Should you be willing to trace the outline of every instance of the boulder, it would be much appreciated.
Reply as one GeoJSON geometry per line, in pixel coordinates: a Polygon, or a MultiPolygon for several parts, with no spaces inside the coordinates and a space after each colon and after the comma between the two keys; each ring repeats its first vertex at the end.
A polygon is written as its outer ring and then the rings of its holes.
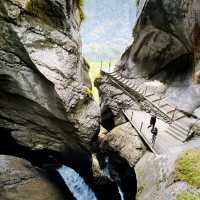
{"type": "Polygon", "coordinates": [[[121,73],[124,77],[131,78],[137,78],[144,82],[148,80],[158,80],[165,84],[166,88],[164,95],[171,104],[175,105],[179,109],[192,113],[200,104],[200,93],[198,81],[199,77],[199,51],[200,47],[199,43],[200,23],[199,16],[200,4],[198,0],[192,0],[188,1],[184,0],[173,1],[165,0],[157,1],[159,0],[149,0],[142,10],[141,6],[143,1],[139,1],[138,13],[142,13],[138,17],[133,31],[134,39],[133,44],[126,49],[118,65],[118,69],[124,69],[121,73]]]}
{"type": "Polygon", "coordinates": [[[187,199],[191,196],[198,197],[200,193],[199,186],[193,183],[199,183],[199,176],[196,174],[199,174],[199,159],[200,153],[199,148],[199,144],[196,143],[196,149],[194,144],[191,143],[180,148],[174,148],[170,153],[159,155],[154,155],[153,153],[147,152],[145,154],[136,165],[135,168],[137,177],[138,185],[137,200],[168,200],[187,199]]]}
{"type": "Polygon", "coordinates": [[[106,149],[114,151],[119,153],[119,155],[127,161],[131,167],[134,167],[140,158],[142,157],[146,150],[146,148],[143,142],[138,134],[132,127],[129,123],[125,123],[113,129],[113,130],[103,137],[100,137],[101,149],[106,150],[106,149]]]}
{"type": "Polygon", "coordinates": [[[62,200],[66,199],[65,195],[63,194],[58,185],[57,185],[51,180],[47,176],[44,172],[40,171],[35,168],[28,162],[22,159],[12,156],[0,155],[0,199],[5,200],[23,200],[27,199],[32,200],[46,200],[44,199],[53,200],[62,200]]]}
{"type": "Polygon", "coordinates": [[[132,45],[128,48],[126,52],[123,56],[123,60],[122,64],[127,64],[128,66],[126,71],[126,75],[132,69],[135,73],[130,74],[131,76],[138,75],[146,75],[151,76],[159,72],[164,67],[169,63],[184,55],[193,53],[195,28],[198,22],[195,19],[195,10],[199,10],[198,9],[200,5],[196,0],[187,1],[181,0],[174,2],[168,0],[156,1],[149,1],[148,2],[138,19],[135,27],[134,28],[134,41],[132,45]]]}

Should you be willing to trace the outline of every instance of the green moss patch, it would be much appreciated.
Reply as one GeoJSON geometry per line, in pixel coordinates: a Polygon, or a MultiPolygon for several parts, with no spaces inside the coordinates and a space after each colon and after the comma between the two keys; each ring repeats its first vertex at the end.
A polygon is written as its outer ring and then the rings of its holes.
{"type": "Polygon", "coordinates": [[[179,157],[176,162],[176,179],[184,181],[195,187],[200,188],[200,149],[194,149],[186,152],[179,157]]]}
{"type": "Polygon", "coordinates": [[[84,0],[76,0],[77,2],[77,6],[79,10],[80,14],[80,18],[82,22],[85,18],[85,15],[83,10],[84,4],[84,0]]]}
{"type": "Polygon", "coordinates": [[[200,200],[200,194],[196,194],[188,192],[183,192],[179,194],[178,194],[176,198],[176,200],[200,200]]]}

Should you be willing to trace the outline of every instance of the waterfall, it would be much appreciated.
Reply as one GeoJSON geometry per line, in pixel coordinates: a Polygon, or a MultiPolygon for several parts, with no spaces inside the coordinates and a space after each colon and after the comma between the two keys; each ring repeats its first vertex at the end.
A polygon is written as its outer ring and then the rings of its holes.
{"type": "Polygon", "coordinates": [[[124,196],[122,191],[120,187],[118,185],[118,189],[121,199],[122,200],[124,200],[124,196]]]}
{"type": "MultiPolygon", "coordinates": [[[[110,173],[108,165],[109,163],[109,158],[108,155],[105,159],[106,166],[104,166],[106,167],[102,169],[103,173],[103,175],[109,178],[110,179],[112,179],[110,173]]],[[[117,185],[118,189],[121,199],[122,200],[124,200],[124,196],[122,191],[119,185],[117,185]]]]}
{"type": "Polygon", "coordinates": [[[64,181],[73,195],[77,200],[97,200],[97,199],[94,193],[88,186],[85,182],[84,180],[77,172],[70,168],[66,166],[63,166],[58,169],[57,170],[61,176],[62,176],[64,181]]]}

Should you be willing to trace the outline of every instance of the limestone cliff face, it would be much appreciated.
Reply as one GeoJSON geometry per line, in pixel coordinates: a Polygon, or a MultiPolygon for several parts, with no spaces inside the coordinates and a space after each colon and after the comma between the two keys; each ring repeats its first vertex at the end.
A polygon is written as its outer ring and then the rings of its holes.
{"type": "Polygon", "coordinates": [[[149,0],[139,17],[136,25],[134,28],[134,42],[126,51],[122,56],[119,68],[125,68],[123,75],[133,78],[141,78],[155,80],[159,80],[166,84],[166,96],[179,108],[191,112],[195,110],[200,105],[199,98],[200,94],[199,87],[195,84],[198,82],[199,64],[199,19],[199,15],[200,5],[199,1],[193,0],[179,0],[175,1],[163,0],[160,1],[156,0],[149,0]],[[181,99],[177,99],[178,95],[181,99]]]}
{"type": "Polygon", "coordinates": [[[79,1],[71,0],[43,0],[39,1],[35,0],[1,0],[0,3],[0,105],[0,127],[10,131],[12,135],[19,143],[34,149],[50,149],[60,151],[68,147],[73,148],[77,145],[82,144],[88,147],[92,139],[98,131],[99,127],[99,111],[98,107],[91,97],[88,96],[88,87],[90,87],[90,83],[87,76],[87,68],[81,55],[81,44],[79,32],[80,20],[79,10],[77,5],[79,1]]]}
{"type": "Polygon", "coordinates": [[[73,199],[63,195],[61,190],[57,187],[54,181],[48,178],[47,174],[43,174],[41,171],[37,170],[28,162],[22,159],[11,156],[0,155],[0,187],[1,185],[0,194],[0,198],[3,200],[7,199],[18,200],[26,199],[35,200],[42,200],[47,199],[52,200],[56,200],[73,199]]]}
{"type": "Polygon", "coordinates": [[[194,45],[193,44],[193,40],[195,24],[194,7],[198,6],[198,3],[192,0],[186,1],[185,0],[173,1],[164,0],[160,1],[154,0],[156,1],[150,0],[140,16],[134,29],[134,41],[132,46],[127,50],[126,55],[123,56],[123,62],[129,62],[129,68],[136,68],[133,70],[138,70],[143,72],[143,75],[147,75],[151,76],[158,72],[169,63],[174,60],[186,54],[192,54],[194,45]]]}

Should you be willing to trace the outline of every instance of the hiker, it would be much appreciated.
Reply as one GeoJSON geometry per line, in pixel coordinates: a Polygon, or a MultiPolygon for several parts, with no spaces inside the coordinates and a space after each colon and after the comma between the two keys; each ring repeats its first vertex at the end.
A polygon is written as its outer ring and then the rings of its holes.
{"type": "Polygon", "coordinates": [[[154,128],[156,123],[156,119],[157,119],[156,115],[152,115],[150,121],[150,126],[149,124],[148,128],[152,127],[152,131],[154,128]]]}
{"type": "Polygon", "coordinates": [[[155,128],[152,128],[151,132],[152,134],[152,143],[154,146],[158,132],[158,130],[155,126],[155,128]]]}

